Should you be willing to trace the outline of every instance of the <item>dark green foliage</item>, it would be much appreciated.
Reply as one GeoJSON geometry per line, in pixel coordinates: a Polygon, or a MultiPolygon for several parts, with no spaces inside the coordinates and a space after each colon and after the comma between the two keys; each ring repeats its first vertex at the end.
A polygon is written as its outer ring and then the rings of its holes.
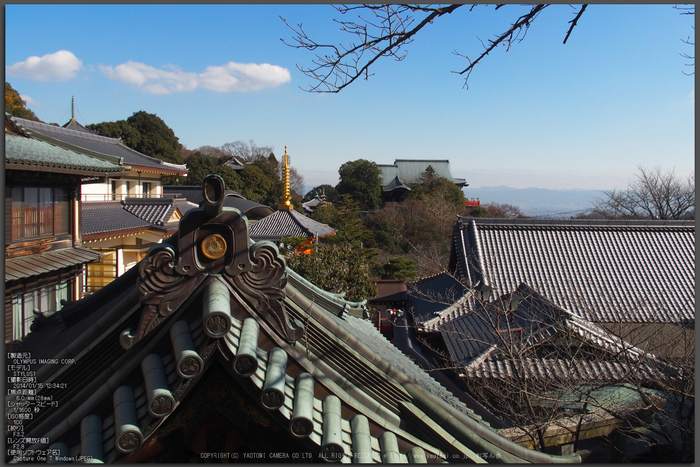
{"type": "Polygon", "coordinates": [[[361,210],[366,211],[378,208],[381,204],[381,183],[382,185],[381,171],[375,162],[359,159],[359,160],[347,162],[339,168],[340,181],[336,187],[336,189],[339,195],[348,194],[360,205],[361,210]]]}
{"type": "Polygon", "coordinates": [[[340,200],[340,196],[337,191],[334,187],[328,184],[323,184],[315,187],[311,190],[303,197],[303,201],[306,202],[311,200],[318,196],[320,197],[322,193],[325,194],[326,201],[330,203],[335,203],[340,200]]]}
{"type": "MultiPolygon", "coordinates": [[[[205,177],[210,174],[217,173],[219,158],[211,156],[204,155],[196,151],[187,158],[186,163],[189,172],[184,181],[187,185],[201,185],[205,177]]],[[[230,190],[228,183],[226,183],[226,187],[230,190]]]]}
{"type": "Polygon", "coordinates": [[[350,195],[343,195],[340,200],[334,205],[323,206],[316,209],[312,217],[316,221],[324,223],[332,227],[337,231],[336,235],[321,240],[326,243],[344,243],[356,241],[363,242],[372,237],[371,233],[365,226],[360,218],[361,213],[359,205],[350,195]]]}
{"type": "Polygon", "coordinates": [[[30,120],[41,122],[32,110],[26,108],[26,101],[23,100],[18,92],[7,82],[5,84],[5,112],[13,116],[30,120]]]}
{"type": "Polygon", "coordinates": [[[381,279],[401,279],[409,281],[417,279],[416,268],[416,264],[414,260],[402,258],[403,257],[394,257],[380,267],[378,271],[381,279]]]}
{"type": "Polygon", "coordinates": [[[150,114],[144,111],[140,111],[135,113],[127,119],[128,123],[141,134],[141,140],[132,148],[144,154],[169,162],[177,164],[183,164],[181,152],[182,146],[171,128],[167,126],[163,120],[154,114],[150,114]]]}
{"type": "Polygon", "coordinates": [[[126,120],[121,120],[114,122],[105,122],[88,125],[87,128],[97,132],[101,135],[118,138],[122,138],[123,144],[143,154],[175,164],[183,164],[182,147],[172,129],[166,125],[164,121],[154,114],[150,114],[144,111],[138,111],[126,120]]]}
{"type": "Polygon", "coordinates": [[[241,194],[250,200],[273,207],[278,206],[283,190],[283,185],[277,174],[277,169],[265,159],[257,159],[240,172],[241,184],[241,194]]]}
{"type": "Polygon", "coordinates": [[[461,189],[451,181],[443,177],[436,176],[435,170],[430,165],[420,177],[419,182],[411,185],[412,191],[407,194],[407,199],[421,199],[429,201],[433,197],[437,196],[451,204],[460,207],[465,205],[466,199],[461,189]]]}
{"type": "Polygon", "coordinates": [[[292,252],[287,255],[287,265],[303,277],[324,290],[335,293],[345,292],[345,299],[352,301],[360,301],[376,295],[376,286],[371,278],[372,262],[368,251],[361,246],[359,242],[326,245],[316,249],[309,254],[292,252]]]}
{"type": "Polygon", "coordinates": [[[124,145],[133,149],[134,149],[140,144],[141,138],[140,132],[125,120],[120,120],[115,122],[105,122],[87,125],[86,128],[95,131],[100,135],[115,138],[121,138],[124,145]]]}

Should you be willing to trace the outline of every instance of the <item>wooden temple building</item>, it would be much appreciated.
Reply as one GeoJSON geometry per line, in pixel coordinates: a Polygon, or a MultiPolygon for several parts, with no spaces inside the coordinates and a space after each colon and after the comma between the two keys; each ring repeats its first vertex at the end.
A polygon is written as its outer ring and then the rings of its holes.
{"type": "Polygon", "coordinates": [[[204,204],[184,214],[177,235],[153,247],[139,264],[93,295],[66,306],[51,316],[35,318],[33,331],[9,357],[8,365],[27,365],[35,380],[10,379],[6,399],[6,461],[133,462],[300,462],[333,461],[361,463],[526,462],[581,462],[578,454],[555,456],[527,449],[499,435],[491,426],[385,339],[369,321],[354,316],[339,297],[320,290],[291,271],[273,243],[250,241],[247,219],[239,210],[223,206],[226,194],[221,177],[207,176],[202,187],[204,204]]]}

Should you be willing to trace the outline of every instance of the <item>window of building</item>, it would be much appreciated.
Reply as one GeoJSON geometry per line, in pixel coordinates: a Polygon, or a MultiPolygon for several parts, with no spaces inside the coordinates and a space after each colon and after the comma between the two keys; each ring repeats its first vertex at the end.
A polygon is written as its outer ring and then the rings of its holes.
{"type": "Polygon", "coordinates": [[[62,280],[49,282],[44,284],[31,286],[21,291],[16,292],[12,294],[12,336],[13,340],[22,340],[30,331],[30,327],[37,313],[41,313],[54,312],[61,309],[61,300],[69,301],[72,296],[73,278],[67,278],[62,280]]]}
{"type": "Polygon", "coordinates": [[[114,280],[117,276],[117,253],[115,250],[103,249],[94,249],[103,254],[99,263],[87,263],[87,293],[92,293],[100,289],[114,280]]]}
{"type": "Polygon", "coordinates": [[[117,200],[117,181],[115,180],[111,180],[110,185],[110,189],[111,199],[113,200],[117,200]]]}
{"type": "Polygon", "coordinates": [[[48,236],[61,233],[69,233],[70,212],[67,191],[62,188],[40,187],[13,187],[11,191],[12,221],[12,241],[30,238],[48,236]]]}
{"type": "Polygon", "coordinates": [[[143,182],[142,185],[143,197],[151,197],[152,191],[152,183],[150,182],[143,182]]]}

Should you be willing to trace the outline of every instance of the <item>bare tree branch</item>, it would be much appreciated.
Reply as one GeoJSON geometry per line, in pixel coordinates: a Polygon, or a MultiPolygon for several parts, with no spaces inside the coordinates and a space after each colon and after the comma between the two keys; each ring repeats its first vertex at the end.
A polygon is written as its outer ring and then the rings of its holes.
{"type": "MultiPolygon", "coordinates": [[[[302,25],[292,26],[284,18],[280,18],[295,34],[291,43],[281,39],[289,47],[317,52],[310,67],[296,66],[299,70],[315,82],[306,91],[324,93],[337,93],[361,77],[367,79],[371,76],[370,67],[383,57],[391,57],[400,62],[406,57],[407,52],[404,47],[411,43],[418,32],[441,17],[448,15],[465,5],[453,4],[448,6],[416,5],[366,5],[336,6],[336,10],[342,15],[359,12],[356,21],[333,20],[340,26],[340,30],[354,36],[355,40],[348,45],[323,44],[309,37],[302,25]],[[370,17],[364,18],[362,13],[367,13],[370,17]]],[[[465,76],[465,88],[472,70],[483,58],[500,45],[505,45],[508,51],[514,42],[523,41],[527,31],[540,12],[551,5],[532,5],[529,12],[521,16],[511,25],[509,29],[484,45],[484,52],[474,60],[456,52],[454,53],[469,60],[469,64],[464,70],[452,72],[465,76]]],[[[569,27],[564,44],[588,5],[583,5],[569,27]]],[[[494,10],[499,10],[503,5],[496,5],[494,10]]],[[[472,11],[476,5],[472,5],[468,11],[472,11]]]]}

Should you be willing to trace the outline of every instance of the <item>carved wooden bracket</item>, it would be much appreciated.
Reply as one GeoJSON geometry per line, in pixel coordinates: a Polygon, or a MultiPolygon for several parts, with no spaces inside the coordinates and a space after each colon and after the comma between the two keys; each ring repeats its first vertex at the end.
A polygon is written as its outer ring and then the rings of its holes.
{"type": "Polygon", "coordinates": [[[141,294],[140,302],[144,307],[136,330],[128,329],[122,332],[120,339],[121,345],[126,349],[130,348],[156,327],[181,305],[209,274],[221,275],[246,299],[255,310],[289,342],[298,340],[304,333],[303,325],[297,322],[290,324],[284,305],[286,278],[286,263],[275,245],[269,242],[259,242],[250,247],[247,219],[239,210],[222,206],[226,197],[224,182],[219,175],[210,175],[205,178],[202,189],[204,201],[199,208],[191,210],[181,219],[176,247],[169,244],[154,245],[139,266],[139,277],[137,285],[141,294]]]}

